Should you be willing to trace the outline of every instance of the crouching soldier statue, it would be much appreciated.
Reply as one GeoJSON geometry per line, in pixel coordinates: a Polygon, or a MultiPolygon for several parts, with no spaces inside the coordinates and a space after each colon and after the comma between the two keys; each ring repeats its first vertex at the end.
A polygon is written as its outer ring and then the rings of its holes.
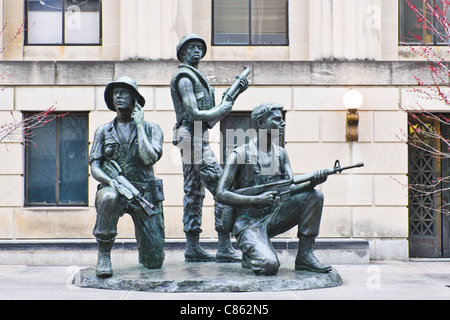
{"type": "Polygon", "coordinates": [[[251,122],[256,131],[256,137],[247,144],[236,148],[228,157],[224,170],[218,185],[217,200],[222,203],[234,207],[234,211],[227,211],[224,215],[223,225],[225,229],[232,229],[232,234],[236,237],[238,245],[242,253],[242,264],[244,268],[251,268],[256,275],[275,275],[278,271],[280,264],[276,253],[271,243],[270,238],[287,231],[298,225],[299,248],[295,263],[295,270],[306,270],[322,273],[331,272],[331,267],[320,263],[313,254],[312,249],[316,237],[318,236],[323,204],[323,194],[313,187],[326,181],[328,173],[327,169],[311,173],[307,182],[296,185],[281,183],[285,190],[271,189],[254,192],[259,186],[266,186],[277,185],[277,180],[290,182],[294,180],[288,157],[284,148],[279,145],[279,138],[284,132],[285,123],[282,116],[282,106],[274,103],[264,103],[255,108],[251,115],[251,122]]]}
{"type": "Polygon", "coordinates": [[[144,266],[151,269],[161,268],[164,258],[164,245],[165,239],[162,201],[164,200],[162,181],[156,178],[152,167],[162,156],[163,133],[157,124],[144,121],[144,115],[143,108],[146,100],[139,92],[135,81],[128,77],[119,77],[116,81],[109,83],[105,89],[104,96],[107,107],[118,114],[112,122],[101,126],[96,130],[89,160],[92,175],[99,183],[95,203],[97,213],[96,222],[93,233],[98,243],[98,261],[96,271],[97,277],[112,277],[112,270],[110,253],[117,234],[117,224],[120,217],[125,213],[130,214],[135,226],[135,232],[139,254],[139,262],[144,266]]]}

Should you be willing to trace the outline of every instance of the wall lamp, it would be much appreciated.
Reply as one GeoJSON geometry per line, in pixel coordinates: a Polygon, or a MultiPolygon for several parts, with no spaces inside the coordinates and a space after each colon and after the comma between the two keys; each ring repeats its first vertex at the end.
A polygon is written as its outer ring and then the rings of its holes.
{"type": "Polygon", "coordinates": [[[346,141],[349,142],[354,141],[358,141],[358,129],[359,117],[358,110],[361,106],[363,102],[363,98],[360,92],[356,90],[350,88],[343,96],[343,102],[348,111],[346,117],[346,141]]]}

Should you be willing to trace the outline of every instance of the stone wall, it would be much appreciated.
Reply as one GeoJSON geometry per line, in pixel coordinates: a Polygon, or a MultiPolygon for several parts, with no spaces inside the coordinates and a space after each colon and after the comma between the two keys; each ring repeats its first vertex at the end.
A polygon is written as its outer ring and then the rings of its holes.
{"type": "MultiPolygon", "coordinates": [[[[290,156],[293,169],[297,174],[333,166],[335,160],[339,159],[343,165],[364,161],[366,167],[330,177],[320,188],[326,196],[320,238],[365,239],[370,241],[372,259],[407,258],[408,214],[407,207],[407,190],[401,183],[407,183],[407,145],[398,138],[407,127],[407,114],[399,109],[399,104],[411,97],[407,86],[415,84],[411,74],[423,72],[417,62],[299,62],[205,62],[199,66],[216,88],[218,99],[245,65],[253,69],[250,78],[251,87],[237,101],[234,110],[249,111],[261,102],[274,101],[283,104],[287,113],[286,147],[290,156]],[[358,89],[365,99],[360,109],[359,142],[345,142],[345,121],[346,111],[341,98],[350,86],[358,89]]],[[[0,73],[13,73],[10,77],[0,80],[4,90],[0,95],[0,123],[10,122],[13,116],[20,120],[22,111],[43,110],[56,103],[57,111],[89,111],[89,138],[91,143],[96,127],[115,118],[115,114],[107,109],[103,100],[104,86],[118,76],[128,74],[136,79],[142,93],[147,100],[145,118],[161,125],[165,135],[163,159],[156,164],[156,174],[164,180],[166,199],[164,206],[167,237],[173,239],[185,237],[182,231],[182,175],[178,149],[171,144],[172,129],[175,119],[169,89],[169,82],[178,62],[171,60],[115,62],[3,62],[0,66],[0,73]]],[[[90,177],[89,190],[89,208],[40,208],[24,207],[24,146],[19,142],[0,145],[0,180],[0,239],[90,239],[95,219],[94,199],[97,182],[90,177]]],[[[205,200],[202,238],[215,238],[212,195],[208,194],[205,200]]],[[[120,222],[118,238],[134,238],[134,233],[131,217],[125,216],[120,222]]],[[[218,155],[220,148],[218,126],[211,131],[212,147],[218,155]]],[[[295,239],[296,230],[291,230],[280,237],[295,239]]]]}
{"type": "MultiPolygon", "coordinates": [[[[289,46],[212,46],[208,50],[205,60],[224,60],[237,61],[241,60],[278,61],[316,60],[331,59],[386,60],[398,59],[399,54],[398,41],[398,1],[386,0],[289,0],[289,46]]],[[[24,34],[20,34],[15,41],[8,44],[8,49],[1,57],[6,60],[46,61],[59,60],[84,60],[175,59],[175,46],[184,34],[194,32],[202,36],[209,45],[212,38],[212,15],[211,0],[103,0],[102,13],[102,46],[42,46],[38,45],[24,46],[24,34]]],[[[24,1],[10,0],[0,0],[3,22],[9,23],[2,36],[4,45],[14,36],[24,22],[24,1]]]]}

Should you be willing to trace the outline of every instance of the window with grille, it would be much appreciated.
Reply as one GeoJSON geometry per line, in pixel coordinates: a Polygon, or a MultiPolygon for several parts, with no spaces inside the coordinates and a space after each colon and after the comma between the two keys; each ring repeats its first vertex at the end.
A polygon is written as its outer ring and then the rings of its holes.
{"type": "Polygon", "coordinates": [[[288,0],[212,0],[213,14],[213,45],[288,45],[288,0]]]}
{"type": "Polygon", "coordinates": [[[26,30],[25,40],[27,45],[101,45],[101,0],[25,0],[26,20],[26,30]]]}

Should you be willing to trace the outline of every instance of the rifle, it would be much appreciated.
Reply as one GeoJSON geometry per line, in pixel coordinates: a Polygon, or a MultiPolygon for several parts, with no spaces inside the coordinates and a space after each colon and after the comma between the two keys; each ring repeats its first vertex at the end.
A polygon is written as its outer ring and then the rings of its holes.
{"type": "Polygon", "coordinates": [[[104,166],[109,177],[118,181],[113,185],[116,189],[128,202],[132,203],[136,203],[150,216],[151,216],[157,213],[155,211],[156,207],[145,199],[144,195],[145,191],[145,187],[141,192],[137,190],[131,182],[124,176],[121,168],[117,162],[113,160],[104,163],[104,166]]]}
{"type": "MultiPolygon", "coordinates": [[[[272,191],[277,193],[275,203],[282,201],[282,202],[286,201],[290,199],[293,191],[295,191],[295,186],[303,183],[310,182],[315,178],[315,172],[311,172],[301,175],[296,175],[290,180],[286,174],[272,176],[271,178],[278,178],[279,180],[260,185],[249,187],[244,188],[233,191],[235,193],[242,195],[258,195],[265,192],[272,191]],[[281,179],[284,177],[286,179],[281,179]]],[[[357,164],[343,167],[341,167],[339,160],[336,160],[333,168],[324,170],[327,176],[342,172],[342,171],[365,166],[363,162],[357,164]]]]}

